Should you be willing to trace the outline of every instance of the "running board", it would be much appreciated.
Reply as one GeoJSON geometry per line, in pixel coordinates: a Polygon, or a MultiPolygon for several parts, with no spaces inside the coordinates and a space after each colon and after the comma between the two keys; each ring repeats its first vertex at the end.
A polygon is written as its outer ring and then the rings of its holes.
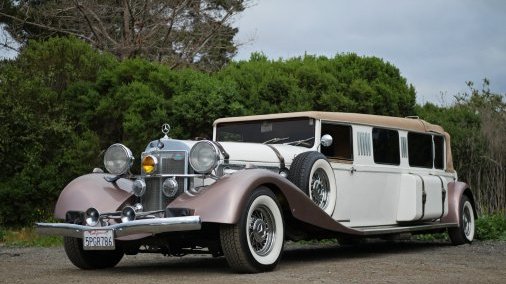
{"type": "Polygon", "coordinates": [[[454,227],[458,227],[458,223],[424,223],[422,224],[407,226],[394,225],[390,226],[380,226],[358,227],[351,227],[349,228],[355,230],[361,235],[369,236],[371,235],[375,235],[392,234],[403,233],[421,231],[427,231],[454,227]]]}

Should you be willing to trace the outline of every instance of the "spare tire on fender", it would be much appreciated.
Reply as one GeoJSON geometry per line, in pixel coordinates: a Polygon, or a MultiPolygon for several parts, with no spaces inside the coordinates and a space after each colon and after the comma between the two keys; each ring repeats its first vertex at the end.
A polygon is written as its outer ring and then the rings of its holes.
{"type": "Polygon", "coordinates": [[[336,205],[337,193],[337,187],[334,174],[330,164],[324,155],[319,152],[312,151],[302,153],[296,156],[293,161],[290,168],[288,179],[303,191],[318,206],[329,215],[333,213],[336,205]]]}

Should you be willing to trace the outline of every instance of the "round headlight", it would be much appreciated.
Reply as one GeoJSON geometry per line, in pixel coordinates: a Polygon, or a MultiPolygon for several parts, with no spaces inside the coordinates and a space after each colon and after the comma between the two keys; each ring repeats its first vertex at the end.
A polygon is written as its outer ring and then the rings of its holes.
{"type": "Polygon", "coordinates": [[[105,153],[104,158],[104,165],[108,172],[112,174],[119,175],[126,173],[130,168],[133,162],[134,158],[131,151],[125,146],[121,144],[114,144],[109,147],[105,153]]]}
{"type": "Polygon", "coordinates": [[[209,141],[200,141],[193,146],[190,152],[190,156],[189,160],[192,167],[196,172],[201,173],[209,173],[217,166],[219,158],[219,153],[215,146],[209,141]]]}
{"type": "Polygon", "coordinates": [[[144,173],[149,174],[153,173],[156,169],[158,164],[158,161],[156,157],[149,155],[147,156],[145,156],[142,160],[141,166],[144,173]]]}

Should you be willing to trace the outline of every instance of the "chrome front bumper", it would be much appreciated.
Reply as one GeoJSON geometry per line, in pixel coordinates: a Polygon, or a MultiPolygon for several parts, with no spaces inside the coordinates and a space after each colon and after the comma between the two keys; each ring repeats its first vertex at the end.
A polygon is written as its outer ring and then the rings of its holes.
{"type": "Polygon", "coordinates": [[[201,220],[200,216],[186,216],[184,217],[176,217],[138,220],[129,222],[116,224],[104,227],[95,227],[65,223],[36,223],[36,229],[39,234],[48,235],[66,236],[68,237],[83,238],[83,231],[106,230],[113,230],[116,239],[117,238],[135,234],[147,233],[154,234],[169,232],[201,230],[201,220]]]}

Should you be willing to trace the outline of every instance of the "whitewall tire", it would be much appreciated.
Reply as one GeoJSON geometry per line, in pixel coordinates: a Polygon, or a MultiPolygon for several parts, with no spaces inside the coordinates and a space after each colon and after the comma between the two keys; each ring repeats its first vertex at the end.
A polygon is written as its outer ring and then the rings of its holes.
{"type": "Polygon", "coordinates": [[[473,205],[469,197],[463,194],[459,206],[459,226],[456,228],[449,228],[448,232],[450,239],[454,245],[458,245],[466,243],[470,243],[474,240],[475,230],[475,218],[473,205]]]}
{"type": "Polygon", "coordinates": [[[230,267],[237,272],[252,273],[267,271],[274,269],[281,257],[284,243],[284,225],[281,210],[274,194],[268,188],[262,187],[254,191],[250,197],[247,204],[238,223],[233,225],[222,225],[220,229],[220,236],[223,252],[230,267]]]}
{"type": "Polygon", "coordinates": [[[337,187],[333,170],[330,164],[324,155],[318,152],[305,152],[300,154],[293,160],[288,177],[288,179],[302,190],[318,206],[329,215],[332,215],[335,209],[337,198],[337,187]]]}

